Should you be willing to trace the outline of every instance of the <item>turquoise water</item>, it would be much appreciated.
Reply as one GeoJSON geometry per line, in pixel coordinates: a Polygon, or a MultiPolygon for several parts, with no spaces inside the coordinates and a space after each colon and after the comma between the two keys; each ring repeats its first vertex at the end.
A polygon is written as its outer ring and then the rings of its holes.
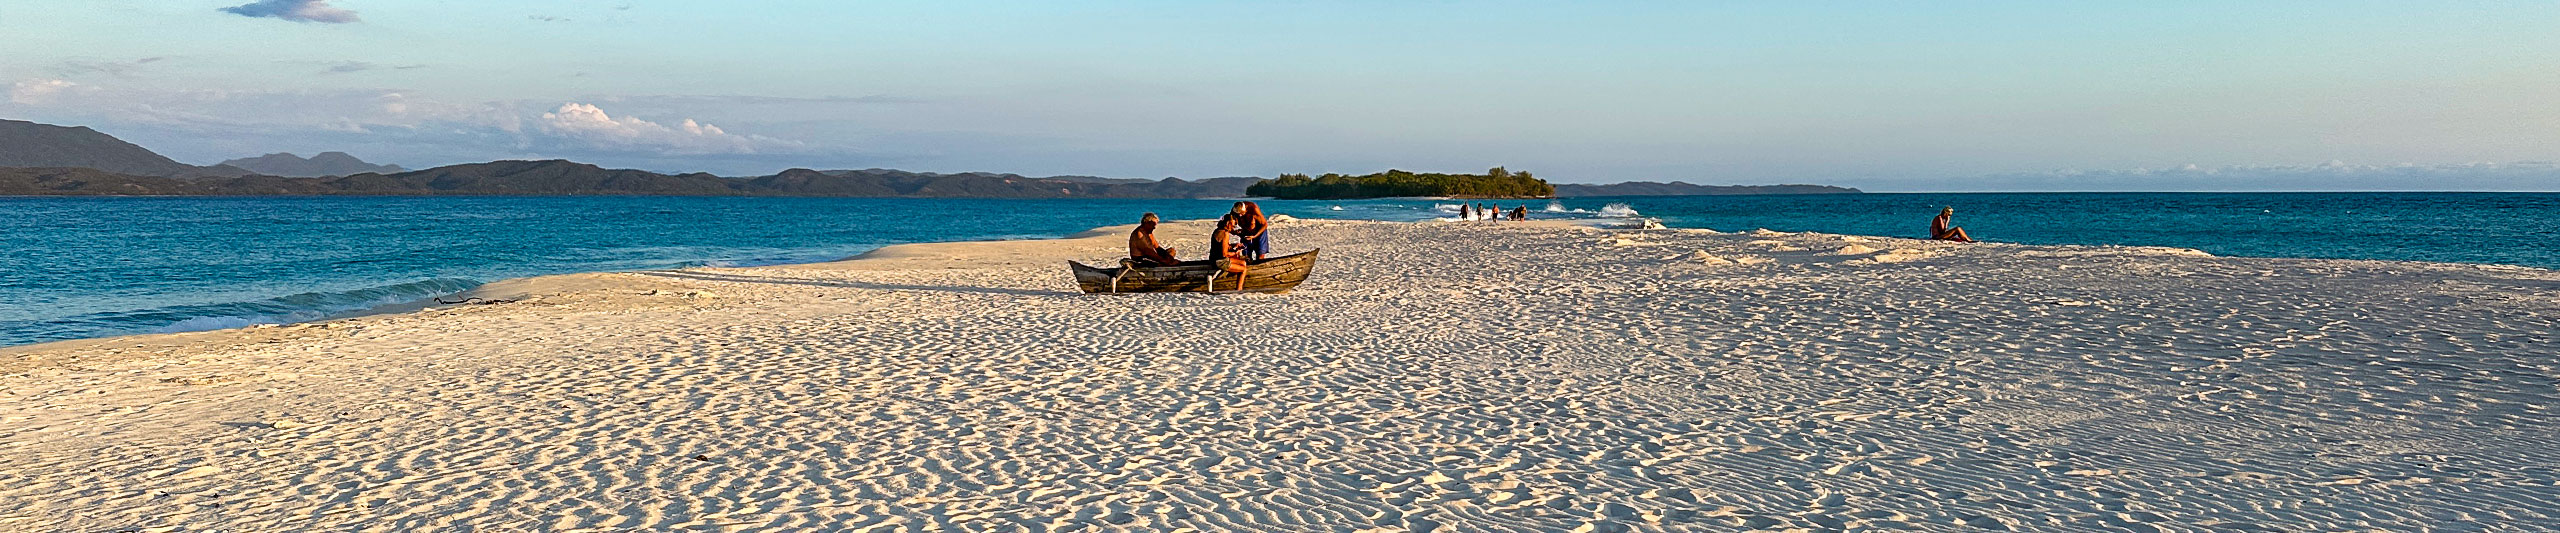
{"type": "MultiPolygon", "coordinates": [[[[1013,200],[622,197],[230,198],[14,198],[0,199],[0,307],[0,345],[134,333],[196,330],[296,321],[456,292],[491,280],[557,273],[833,260],[895,243],[1057,237],[1100,226],[1133,222],[1137,212],[1154,211],[1171,218],[1213,218],[1231,202],[1211,200],[1013,200]]],[[[2126,244],[2189,247],[2224,255],[2450,261],[2560,267],[2560,194],[1895,194],[1786,196],[1583,198],[1531,204],[1540,218],[1653,217],[1670,226],[1920,236],[1939,206],[1955,205],[1958,223],[1983,240],[2045,244],[2126,244]]],[[[1401,220],[1446,217],[1447,203],[1427,200],[1374,200],[1349,202],[1267,201],[1266,211],[1293,216],[1401,220]]]]}

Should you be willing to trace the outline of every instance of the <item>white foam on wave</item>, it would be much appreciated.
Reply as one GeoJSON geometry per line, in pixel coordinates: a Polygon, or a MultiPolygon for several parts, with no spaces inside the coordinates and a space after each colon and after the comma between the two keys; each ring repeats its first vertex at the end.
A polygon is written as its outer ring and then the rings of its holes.
{"type": "Polygon", "coordinates": [[[1601,217],[1622,218],[1630,218],[1642,215],[1629,205],[1624,203],[1611,203],[1604,206],[1598,213],[1601,217]]]}

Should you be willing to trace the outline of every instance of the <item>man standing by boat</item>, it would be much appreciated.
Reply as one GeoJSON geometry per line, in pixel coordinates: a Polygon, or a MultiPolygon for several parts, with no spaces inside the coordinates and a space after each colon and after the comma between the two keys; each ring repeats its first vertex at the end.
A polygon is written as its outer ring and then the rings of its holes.
{"type": "Polygon", "coordinates": [[[1159,218],[1157,214],[1149,212],[1142,215],[1140,225],[1130,234],[1130,258],[1142,266],[1169,266],[1179,263],[1175,256],[1175,249],[1161,246],[1153,234],[1159,223],[1159,218]]]}

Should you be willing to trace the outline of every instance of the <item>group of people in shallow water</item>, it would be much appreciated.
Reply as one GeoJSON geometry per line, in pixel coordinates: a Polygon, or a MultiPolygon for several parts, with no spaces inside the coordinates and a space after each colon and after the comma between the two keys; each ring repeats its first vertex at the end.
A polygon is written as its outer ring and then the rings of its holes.
{"type": "MultiPolygon", "coordinates": [[[[1271,223],[1255,202],[1243,201],[1236,203],[1219,221],[1210,238],[1211,262],[1223,270],[1241,273],[1250,262],[1259,261],[1267,257],[1271,249],[1269,230],[1271,223]]],[[[1150,212],[1142,215],[1139,225],[1129,236],[1129,264],[1136,266],[1169,266],[1179,264],[1175,249],[1162,245],[1153,235],[1160,221],[1157,214],[1150,212]]]]}
{"type": "Polygon", "coordinates": [[[1506,212],[1497,205],[1469,204],[1461,204],[1459,212],[1460,220],[1487,220],[1498,221],[1502,220],[1519,221],[1527,221],[1527,210],[1525,205],[1518,206],[1506,212]]]}

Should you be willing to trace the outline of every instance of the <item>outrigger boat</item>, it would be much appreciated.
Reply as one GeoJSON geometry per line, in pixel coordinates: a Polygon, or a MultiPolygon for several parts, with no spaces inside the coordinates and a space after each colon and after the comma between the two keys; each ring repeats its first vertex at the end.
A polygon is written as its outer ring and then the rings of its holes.
{"type": "Polygon", "coordinates": [[[1301,253],[1270,258],[1249,264],[1242,275],[1219,270],[1211,261],[1187,261],[1176,265],[1159,267],[1134,267],[1124,261],[1120,268],[1099,268],[1070,261],[1071,268],[1081,289],[1086,293],[1112,294],[1131,293],[1201,292],[1222,293],[1248,292],[1259,293],[1282,293],[1297,287],[1311,272],[1319,249],[1301,253]]]}

